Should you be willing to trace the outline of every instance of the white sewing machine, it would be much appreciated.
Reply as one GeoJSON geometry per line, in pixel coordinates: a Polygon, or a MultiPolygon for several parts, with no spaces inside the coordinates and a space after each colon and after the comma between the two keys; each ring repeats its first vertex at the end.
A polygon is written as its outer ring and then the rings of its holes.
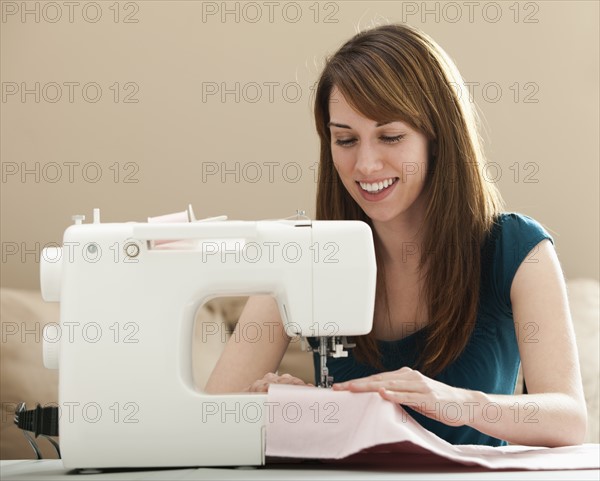
{"type": "Polygon", "coordinates": [[[101,223],[99,211],[95,208],[93,223],[82,223],[83,216],[74,216],[75,224],[66,229],[62,247],[44,248],[41,265],[41,287],[44,300],[61,302],[60,325],[44,332],[44,364],[59,369],[60,444],[65,468],[109,468],[132,467],[258,465],[265,463],[266,394],[209,395],[194,389],[192,377],[192,344],[195,313],[210,298],[234,295],[272,294],[275,298],[288,336],[321,337],[322,385],[329,385],[325,358],[344,355],[342,336],[364,335],[371,331],[375,296],[376,266],[372,234],[367,224],[357,221],[313,221],[306,219],[255,221],[231,221],[218,218],[196,221],[190,208],[186,219],[172,217],[166,222],[101,223]]]}

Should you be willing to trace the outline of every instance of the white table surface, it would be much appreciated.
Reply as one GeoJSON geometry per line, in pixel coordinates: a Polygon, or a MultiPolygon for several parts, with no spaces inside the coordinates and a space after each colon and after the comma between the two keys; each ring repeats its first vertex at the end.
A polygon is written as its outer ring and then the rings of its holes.
{"type": "Polygon", "coordinates": [[[388,480],[392,479],[431,480],[589,480],[599,481],[600,477],[600,470],[528,471],[491,471],[479,468],[446,466],[442,468],[430,468],[405,470],[371,469],[352,467],[344,468],[311,464],[275,464],[254,468],[192,468],[157,470],[136,470],[93,473],[76,473],[65,470],[60,460],[0,460],[0,479],[8,481],[13,480],[85,480],[89,481],[104,480],[269,480],[325,480],[329,481],[340,480],[388,480]]]}

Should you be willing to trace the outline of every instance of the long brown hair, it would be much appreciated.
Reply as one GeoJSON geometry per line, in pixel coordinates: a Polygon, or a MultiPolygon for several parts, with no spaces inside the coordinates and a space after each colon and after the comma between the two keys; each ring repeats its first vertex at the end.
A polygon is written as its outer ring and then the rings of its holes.
{"type": "MultiPolygon", "coordinates": [[[[477,126],[477,114],[466,93],[464,83],[455,65],[445,52],[427,35],[408,25],[391,24],[360,32],[343,45],[327,62],[317,85],[314,111],[317,131],[320,138],[320,158],[316,213],[318,220],[363,220],[372,226],[371,221],[345,189],[333,164],[329,127],[329,99],[334,85],[354,108],[365,117],[381,122],[404,121],[429,139],[428,167],[425,180],[426,210],[419,266],[423,282],[422,298],[427,306],[429,316],[424,344],[418,362],[418,368],[427,375],[434,376],[455,360],[463,351],[472,333],[477,313],[480,282],[481,247],[502,207],[502,200],[494,185],[483,178],[484,158],[477,126]]],[[[358,360],[381,369],[380,353],[372,332],[356,338],[357,346],[353,354],[358,360]]],[[[378,269],[376,313],[381,309],[389,310],[379,241],[374,230],[378,269]]]]}

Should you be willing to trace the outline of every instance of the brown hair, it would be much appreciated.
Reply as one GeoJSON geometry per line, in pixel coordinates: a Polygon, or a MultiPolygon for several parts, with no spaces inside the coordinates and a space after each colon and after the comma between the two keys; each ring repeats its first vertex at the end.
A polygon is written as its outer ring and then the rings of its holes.
{"type": "MultiPolygon", "coordinates": [[[[343,45],[327,62],[317,85],[314,111],[317,131],[320,138],[320,158],[316,216],[320,220],[362,220],[372,226],[371,221],[345,189],[333,164],[329,127],[329,99],[334,85],[354,108],[365,117],[381,122],[404,121],[429,139],[429,158],[425,181],[426,208],[423,244],[420,248],[419,268],[424,284],[422,295],[428,309],[429,316],[424,345],[417,366],[424,373],[433,377],[455,360],[463,351],[472,333],[477,313],[480,281],[481,247],[503,205],[501,197],[493,184],[485,180],[482,173],[484,158],[476,123],[477,115],[465,92],[463,81],[451,58],[429,37],[411,26],[391,24],[360,32],[343,45]]],[[[356,359],[382,369],[377,343],[373,333],[356,338],[357,346],[354,352],[356,359]]],[[[385,308],[391,323],[377,233],[373,230],[378,268],[376,313],[385,308]]]]}

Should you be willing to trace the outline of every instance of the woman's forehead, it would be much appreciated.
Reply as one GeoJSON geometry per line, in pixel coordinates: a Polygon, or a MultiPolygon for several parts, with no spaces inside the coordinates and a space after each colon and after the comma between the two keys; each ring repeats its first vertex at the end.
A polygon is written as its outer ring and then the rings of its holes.
{"type": "Polygon", "coordinates": [[[327,125],[329,127],[352,128],[356,122],[375,124],[373,126],[377,128],[389,124],[400,124],[408,126],[399,116],[395,118],[376,119],[372,119],[357,110],[351,105],[347,101],[341,92],[337,91],[332,93],[329,102],[330,120],[327,125]]]}

